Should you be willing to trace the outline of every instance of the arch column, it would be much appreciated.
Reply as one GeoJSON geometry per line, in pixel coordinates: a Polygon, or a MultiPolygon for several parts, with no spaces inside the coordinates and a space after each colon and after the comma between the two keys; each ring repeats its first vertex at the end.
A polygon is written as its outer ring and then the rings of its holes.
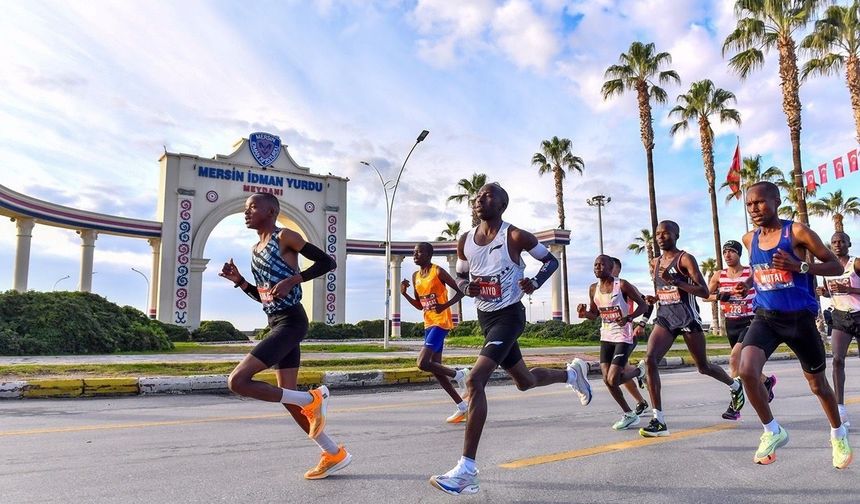
{"type": "MultiPolygon", "coordinates": [[[[551,316],[552,320],[562,320],[562,280],[561,276],[562,272],[562,268],[560,267],[551,275],[551,316]]],[[[557,260],[561,263],[562,246],[553,244],[549,248],[550,252],[555,256],[557,260]]]]}
{"type": "Polygon", "coordinates": [[[390,264],[391,270],[391,282],[389,295],[392,305],[392,312],[391,317],[392,325],[391,338],[401,338],[401,316],[400,312],[401,304],[400,284],[401,280],[401,267],[404,257],[400,255],[392,255],[390,264]]]}
{"type": "Polygon", "coordinates": [[[191,328],[199,328],[201,321],[201,299],[203,274],[207,267],[209,259],[201,258],[191,258],[190,263],[190,271],[188,297],[188,318],[191,328]]]}
{"type": "Polygon", "coordinates": [[[148,314],[151,319],[156,319],[157,315],[158,292],[160,281],[160,262],[161,240],[157,238],[153,238],[148,240],[147,240],[152,250],[151,282],[150,284],[149,301],[148,314]]]}
{"type": "Polygon", "coordinates": [[[19,292],[25,292],[27,289],[32,232],[35,222],[34,218],[20,217],[15,217],[17,235],[16,251],[13,278],[13,289],[19,292]]]}
{"type": "Polygon", "coordinates": [[[80,276],[78,291],[83,292],[92,292],[92,287],[93,266],[95,242],[99,234],[94,230],[85,229],[77,231],[81,239],[81,253],[80,276]]]}
{"type": "MultiPolygon", "coordinates": [[[[458,302],[450,307],[453,323],[455,327],[459,324],[462,319],[462,315],[460,312],[461,303],[458,302]]],[[[457,276],[456,269],[457,255],[448,255],[447,257],[449,274],[456,280],[457,276]]],[[[450,288],[447,288],[449,299],[452,299],[455,294],[454,290],[450,288]]]]}

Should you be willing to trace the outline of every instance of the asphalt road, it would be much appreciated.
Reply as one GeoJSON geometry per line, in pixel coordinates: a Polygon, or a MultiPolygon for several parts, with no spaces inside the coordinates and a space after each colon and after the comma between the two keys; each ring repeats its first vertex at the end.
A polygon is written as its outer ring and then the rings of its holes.
{"type": "MultiPolygon", "coordinates": [[[[332,503],[445,502],[453,498],[431,488],[426,479],[453,466],[461,450],[463,427],[443,423],[454,407],[439,389],[427,387],[333,395],[327,432],[352,451],[352,465],[324,481],[305,481],[301,474],[316,463],[318,450],[276,405],[228,396],[143,397],[83,400],[29,400],[0,402],[0,503],[180,503],[245,502],[332,503]]],[[[802,376],[797,361],[783,361],[769,367],[779,378],[773,410],[792,438],[772,466],[758,466],[751,462],[762,428],[748,405],[740,423],[720,419],[729,397],[725,385],[687,370],[665,374],[664,397],[671,437],[646,441],[634,431],[616,432],[608,428],[620,414],[602,384],[594,381],[596,396],[590,407],[581,407],[573,393],[558,385],[521,393],[509,385],[490,386],[490,412],[478,458],[481,493],[460,499],[473,502],[781,503],[857,503],[860,461],[843,471],[832,468],[828,424],[802,376]]],[[[850,413],[860,427],[860,360],[849,360],[847,393],[850,413]]]]}

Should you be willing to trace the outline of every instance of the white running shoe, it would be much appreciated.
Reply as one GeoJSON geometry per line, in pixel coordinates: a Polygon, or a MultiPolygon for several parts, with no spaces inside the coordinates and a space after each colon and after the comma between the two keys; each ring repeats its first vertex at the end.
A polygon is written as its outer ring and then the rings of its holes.
{"type": "Polygon", "coordinates": [[[623,430],[639,425],[640,419],[638,415],[633,410],[622,415],[621,419],[612,425],[613,430],[623,430]]]}
{"type": "Polygon", "coordinates": [[[574,390],[579,395],[580,401],[583,406],[587,405],[591,402],[592,396],[592,390],[587,377],[588,369],[587,363],[581,359],[576,358],[568,364],[566,369],[575,371],[576,377],[574,383],[568,383],[568,387],[574,390]]]}
{"type": "Polygon", "coordinates": [[[463,471],[458,466],[444,474],[431,476],[429,481],[432,486],[442,491],[451,495],[455,495],[476,494],[479,490],[478,471],[473,474],[463,471]]]}
{"type": "Polygon", "coordinates": [[[455,376],[453,380],[455,383],[456,388],[462,390],[466,390],[466,381],[470,372],[470,368],[466,367],[457,371],[462,371],[462,375],[459,379],[455,376]]]}

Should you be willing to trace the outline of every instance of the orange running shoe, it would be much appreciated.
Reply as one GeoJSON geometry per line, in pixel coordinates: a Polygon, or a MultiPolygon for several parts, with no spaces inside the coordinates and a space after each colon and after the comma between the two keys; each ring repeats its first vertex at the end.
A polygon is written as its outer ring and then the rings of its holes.
{"type": "Polygon", "coordinates": [[[326,417],[327,403],[330,395],[327,387],[323,385],[308,392],[312,395],[312,402],[306,406],[302,408],[301,412],[309,420],[309,436],[314,439],[322,433],[326,422],[326,417]]]}
{"type": "Polygon", "coordinates": [[[335,454],[330,454],[327,452],[323,451],[319,462],[316,467],[312,468],[303,475],[308,480],[323,479],[345,467],[351,463],[351,455],[345,449],[343,445],[339,445],[339,451],[335,454]]]}
{"type": "Polygon", "coordinates": [[[465,422],[467,420],[467,416],[468,410],[460,410],[458,407],[451,416],[447,417],[446,422],[453,424],[465,422]]]}

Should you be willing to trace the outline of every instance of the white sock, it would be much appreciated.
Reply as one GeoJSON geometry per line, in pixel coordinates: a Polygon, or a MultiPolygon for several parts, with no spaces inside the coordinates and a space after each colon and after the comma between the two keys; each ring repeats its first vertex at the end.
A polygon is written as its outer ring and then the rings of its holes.
{"type": "Polygon", "coordinates": [[[659,422],[664,423],[665,423],[663,411],[657,409],[653,409],[653,415],[659,422]]]}
{"type": "Polygon", "coordinates": [[[732,392],[736,392],[741,388],[741,384],[740,380],[736,379],[735,378],[729,386],[732,391],[732,392]]]}
{"type": "Polygon", "coordinates": [[[841,418],[842,417],[846,417],[847,415],[847,413],[846,408],[844,404],[838,404],[838,412],[841,418]]]}
{"type": "Polygon", "coordinates": [[[466,401],[462,401],[456,405],[459,411],[464,412],[468,410],[468,404],[466,401]]]}
{"type": "Polygon", "coordinates": [[[337,454],[339,452],[339,448],[335,442],[328,436],[324,433],[321,433],[314,441],[317,443],[321,450],[333,455],[337,454]]]}
{"type": "Polygon", "coordinates": [[[567,371],[568,378],[567,379],[567,384],[571,384],[571,385],[575,383],[577,378],[577,373],[574,369],[570,368],[567,371]]]}
{"type": "Polygon", "coordinates": [[[778,434],[780,429],[780,425],[778,423],[774,418],[772,421],[766,424],[762,424],[765,432],[767,433],[778,434]]]}
{"type": "Polygon", "coordinates": [[[831,428],[831,437],[835,439],[840,439],[844,438],[847,434],[847,430],[844,424],[843,424],[838,428],[831,428]]]}
{"type": "Polygon", "coordinates": [[[309,392],[298,391],[287,389],[282,389],[282,397],[280,402],[286,404],[293,404],[302,407],[306,406],[312,402],[313,398],[309,392]]]}
{"type": "Polygon", "coordinates": [[[473,474],[477,471],[476,464],[475,460],[462,455],[458,463],[458,467],[462,470],[471,474],[473,474]]]}
{"type": "Polygon", "coordinates": [[[456,370],[456,371],[454,379],[455,381],[459,381],[463,379],[465,375],[465,372],[461,369],[456,370]]]}

